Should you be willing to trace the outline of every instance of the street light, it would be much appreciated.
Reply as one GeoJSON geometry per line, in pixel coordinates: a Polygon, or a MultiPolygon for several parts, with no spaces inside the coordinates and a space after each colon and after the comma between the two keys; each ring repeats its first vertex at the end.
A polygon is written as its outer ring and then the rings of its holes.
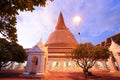
{"type": "MultiPolygon", "coordinates": [[[[73,22],[77,25],[79,25],[79,24],[81,21],[82,20],[80,16],[76,16],[73,18],[73,22]]],[[[78,35],[80,35],[80,31],[79,30],[78,35]]]]}

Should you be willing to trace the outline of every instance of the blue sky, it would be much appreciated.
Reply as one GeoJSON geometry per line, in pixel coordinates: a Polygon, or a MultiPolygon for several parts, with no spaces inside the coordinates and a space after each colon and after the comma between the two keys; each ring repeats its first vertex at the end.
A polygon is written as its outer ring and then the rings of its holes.
{"type": "Polygon", "coordinates": [[[45,43],[47,39],[51,32],[53,32],[55,28],[60,11],[62,12],[64,19],[66,25],[73,34],[77,40],[79,43],[79,41],[84,42],[91,42],[94,44],[99,44],[100,42],[105,40],[106,38],[107,37],[117,33],[120,32],[120,0],[54,0],[53,2],[49,2],[48,0],[46,7],[34,7],[37,9],[32,12],[20,12],[18,16],[17,17],[17,26],[16,24],[17,29],[18,39],[18,43],[22,45],[25,48],[30,48],[39,42],[39,41],[41,37],[44,43],[45,43]],[[72,18],[73,20],[74,16],[80,16],[82,19],[82,21],[77,24],[73,23],[72,18]],[[80,30],[81,35],[79,37],[78,33],[80,30]]]}

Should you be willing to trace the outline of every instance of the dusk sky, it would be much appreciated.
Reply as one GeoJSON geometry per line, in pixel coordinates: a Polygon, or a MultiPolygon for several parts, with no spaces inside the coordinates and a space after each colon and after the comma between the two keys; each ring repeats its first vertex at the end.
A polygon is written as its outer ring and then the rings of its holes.
{"type": "Polygon", "coordinates": [[[97,44],[98,44],[102,41],[103,41],[108,37],[119,32],[120,32],[120,0],[54,0],[53,2],[49,2],[48,0],[46,7],[37,7],[35,8],[37,9],[32,12],[20,12],[18,16],[17,17],[17,26],[16,24],[17,29],[18,39],[18,43],[22,45],[25,48],[30,48],[32,47],[39,42],[40,38],[42,38],[42,41],[45,43],[47,39],[51,32],[52,32],[56,29],[55,28],[58,18],[60,11],[62,12],[64,19],[66,25],[73,34],[79,43],[80,42],[91,42],[96,45],[97,44]],[[80,16],[82,20],[78,23],[77,24],[73,22],[73,18],[76,16],[80,16]],[[81,35],[79,37],[78,33],[80,30],[81,35]]]}

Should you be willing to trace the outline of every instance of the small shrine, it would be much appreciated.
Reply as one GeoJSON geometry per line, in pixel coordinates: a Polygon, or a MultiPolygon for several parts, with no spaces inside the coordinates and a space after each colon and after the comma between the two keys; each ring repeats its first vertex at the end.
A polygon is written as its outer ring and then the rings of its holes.
{"type": "Polygon", "coordinates": [[[47,67],[48,56],[48,52],[47,47],[45,47],[41,39],[38,44],[36,44],[33,48],[29,49],[28,54],[27,64],[25,70],[26,71],[22,74],[34,74],[38,75],[45,76],[45,74],[47,73],[47,69],[46,65],[47,67]]]}

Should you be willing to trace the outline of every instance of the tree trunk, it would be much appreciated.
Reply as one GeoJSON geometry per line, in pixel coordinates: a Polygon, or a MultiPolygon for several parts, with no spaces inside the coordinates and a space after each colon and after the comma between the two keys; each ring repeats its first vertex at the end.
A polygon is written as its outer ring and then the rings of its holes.
{"type": "Polygon", "coordinates": [[[85,68],[83,68],[83,70],[85,78],[87,78],[87,72],[85,68]]]}
{"type": "Polygon", "coordinates": [[[2,67],[3,66],[0,66],[0,72],[2,67]]]}
{"type": "Polygon", "coordinates": [[[88,69],[84,68],[83,70],[85,78],[87,78],[87,76],[92,76],[92,72],[89,72],[88,69]]]}

